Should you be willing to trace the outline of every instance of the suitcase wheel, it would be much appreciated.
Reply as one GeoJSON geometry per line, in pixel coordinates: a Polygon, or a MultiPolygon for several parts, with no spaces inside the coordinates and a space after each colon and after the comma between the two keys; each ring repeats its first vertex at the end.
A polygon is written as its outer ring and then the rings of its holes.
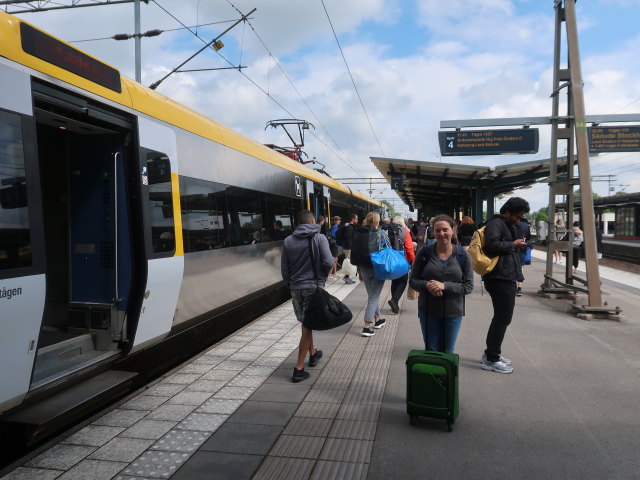
{"type": "Polygon", "coordinates": [[[414,425],[416,423],[417,417],[418,416],[413,415],[409,415],[409,419],[410,425],[414,425]]]}
{"type": "Polygon", "coordinates": [[[447,424],[448,432],[452,432],[452,424],[451,420],[447,420],[447,424]]]}

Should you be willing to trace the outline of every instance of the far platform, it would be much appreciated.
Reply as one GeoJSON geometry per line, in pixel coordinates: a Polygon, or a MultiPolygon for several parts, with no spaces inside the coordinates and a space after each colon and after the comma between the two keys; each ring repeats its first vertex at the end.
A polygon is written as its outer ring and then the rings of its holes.
{"type": "Polygon", "coordinates": [[[422,347],[416,301],[402,300],[400,315],[392,315],[388,306],[388,283],[381,302],[387,323],[373,338],[361,337],[363,307],[366,300],[364,285],[349,286],[337,280],[328,285],[328,290],[345,301],[356,319],[342,328],[314,334],[315,342],[325,355],[308,380],[295,384],[290,382],[300,331],[289,301],[63,437],[33,455],[3,478],[16,479],[266,479],[524,479],[640,479],[640,355],[640,276],[602,269],[603,297],[611,305],[619,305],[627,316],[624,322],[580,320],[570,313],[570,301],[536,296],[544,272],[543,253],[535,251],[533,264],[525,268],[524,296],[517,298],[516,310],[503,345],[503,354],[513,360],[514,373],[507,375],[481,370],[480,359],[492,313],[491,302],[477,276],[474,292],[467,297],[466,312],[456,349],[460,355],[460,414],[449,434],[444,421],[422,419],[410,426],[405,406],[405,361],[408,350],[422,347]]]}

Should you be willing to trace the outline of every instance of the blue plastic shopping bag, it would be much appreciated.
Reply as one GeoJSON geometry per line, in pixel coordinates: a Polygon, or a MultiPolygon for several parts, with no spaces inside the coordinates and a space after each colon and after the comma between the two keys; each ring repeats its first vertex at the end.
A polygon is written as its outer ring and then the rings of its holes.
{"type": "Polygon", "coordinates": [[[376,252],[371,253],[370,256],[374,271],[375,278],[379,280],[393,280],[401,277],[409,272],[410,266],[404,257],[404,253],[393,249],[390,245],[388,240],[385,236],[385,243],[383,248],[376,252]]]}

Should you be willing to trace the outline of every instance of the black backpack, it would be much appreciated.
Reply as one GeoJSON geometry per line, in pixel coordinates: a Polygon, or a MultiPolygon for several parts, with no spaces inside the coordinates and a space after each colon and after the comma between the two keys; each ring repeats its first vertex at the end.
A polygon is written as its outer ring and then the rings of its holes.
{"type": "Polygon", "coordinates": [[[336,243],[341,246],[344,246],[345,242],[345,239],[347,231],[347,225],[350,225],[348,224],[339,227],[335,235],[336,243]]]}
{"type": "Polygon", "coordinates": [[[351,251],[350,258],[352,264],[357,266],[364,265],[371,265],[371,262],[369,248],[369,240],[370,230],[366,227],[357,227],[356,234],[355,234],[351,251]]]}
{"type": "Polygon", "coordinates": [[[393,223],[388,224],[381,225],[381,229],[386,231],[388,235],[391,247],[395,250],[400,251],[404,251],[404,246],[401,241],[401,236],[400,225],[393,223]]]}

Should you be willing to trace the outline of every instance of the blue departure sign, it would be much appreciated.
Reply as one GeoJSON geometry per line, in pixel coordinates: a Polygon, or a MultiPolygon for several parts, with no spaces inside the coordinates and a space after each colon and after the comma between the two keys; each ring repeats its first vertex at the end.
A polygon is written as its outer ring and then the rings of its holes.
{"type": "Polygon", "coordinates": [[[464,131],[442,131],[438,133],[441,155],[446,156],[479,155],[518,154],[532,154],[538,152],[539,132],[537,128],[522,128],[517,129],[472,130],[464,131]]]}

